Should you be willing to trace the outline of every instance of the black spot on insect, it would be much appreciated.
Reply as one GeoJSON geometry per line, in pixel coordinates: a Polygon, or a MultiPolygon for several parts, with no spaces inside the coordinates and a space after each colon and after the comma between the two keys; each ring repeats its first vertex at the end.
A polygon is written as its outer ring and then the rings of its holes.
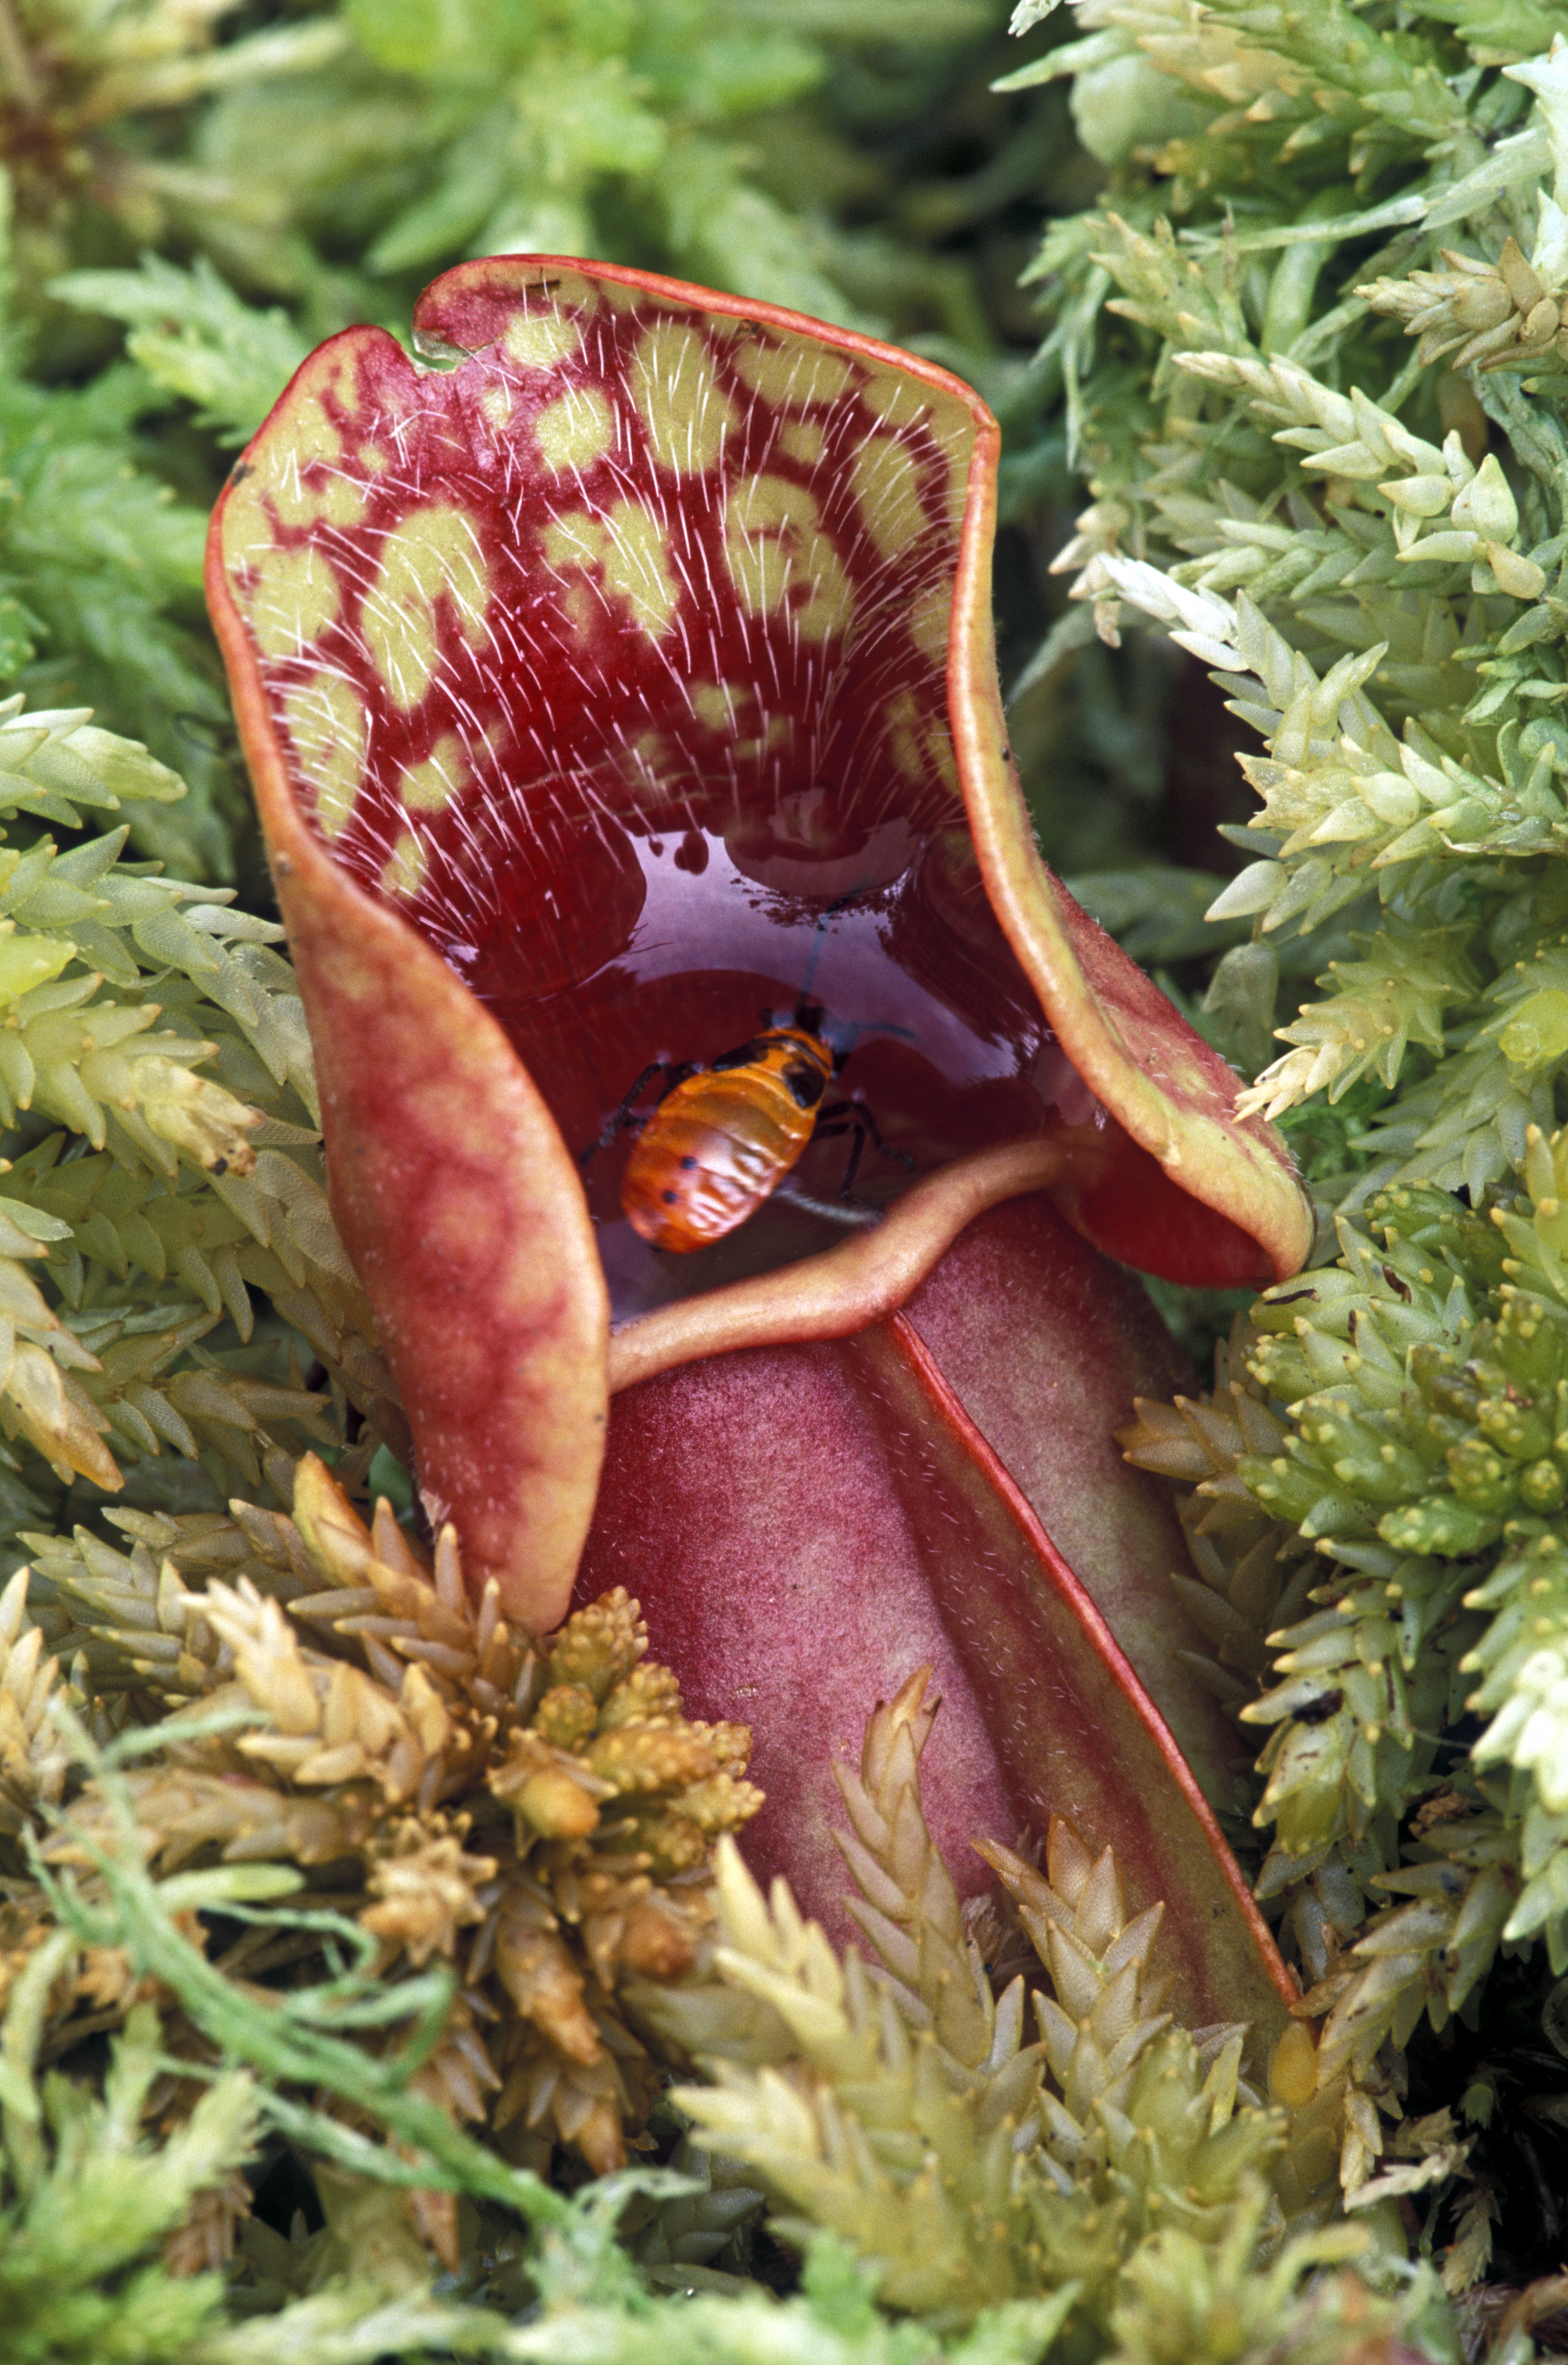
{"type": "Polygon", "coordinates": [[[825,1080],[821,1070],[803,1061],[791,1061],[782,1070],[782,1079],[793,1101],[801,1109],[814,1108],[822,1099],[825,1087],[825,1080]]]}
{"type": "Polygon", "coordinates": [[[675,1191],[666,1189],[661,1195],[663,1203],[667,1205],[674,1205],[678,1204],[678,1195],[675,1191]]]}
{"type": "Polygon", "coordinates": [[[711,1072],[722,1072],[754,1064],[765,1055],[768,1047],[765,1038],[754,1039],[715,1058],[710,1064],[711,1072]]]}
{"type": "Polygon", "coordinates": [[[1296,1711],[1296,1721],[1307,1725],[1324,1724],[1338,1712],[1343,1704],[1344,1697],[1342,1689],[1337,1688],[1321,1694],[1302,1705],[1296,1711]]]}
{"type": "Polygon", "coordinates": [[[695,1155],[686,1154],[679,1161],[682,1171],[694,1171],[697,1167],[699,1162],[695,1155]]]}

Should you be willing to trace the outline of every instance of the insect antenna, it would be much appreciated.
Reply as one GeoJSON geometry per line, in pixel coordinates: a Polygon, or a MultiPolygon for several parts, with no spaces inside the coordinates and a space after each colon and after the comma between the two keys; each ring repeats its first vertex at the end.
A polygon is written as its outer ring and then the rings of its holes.
{"type": "Polygon", "coordinates": [[[825,943],[827,924],[832,917],[848,906],[864,889],[867,882],[862,881],[829,903],[819,915],[814,933],[812,947],[793,1014],[793,1024],[820,1037],[824,1014],[822,1005],[812,1003],[811,996],[816,972],[825,943]]]}

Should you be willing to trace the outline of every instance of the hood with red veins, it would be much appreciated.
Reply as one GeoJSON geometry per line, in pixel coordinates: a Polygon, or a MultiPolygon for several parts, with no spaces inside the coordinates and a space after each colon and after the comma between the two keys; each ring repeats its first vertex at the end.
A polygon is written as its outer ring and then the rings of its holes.
{"type": "MultiPolygon", "coordinates": [[[[728,1297],[834,1246],[833,1227],[780,1201],[712,1249],[672,1259],[633,1235],[618,1205],[625,1139],[589,1160],[585,1211],[576,1165],[650,1060],[705,1062],[811,992],[843,1058],[842,1081],[918,1171],[868,1153],[859,1187],[888,1202],[888,1254],[968,1158],[1049,1138],[1071,1151],[1008,1188],[1048,1187],[1075,1228],[1108,1252],[1172,1279],[1236,1284],[1294,1270],[1309,1239],[1302,1196],[1273,1134],[1234,1117],[1235,1077],[1042,865],[1006,751],[988,613],[997,428],[978,397],[936,367],[838,330],[610,266],[501,257],[450,272],[419,305],[414,361],[382,330],[347,330],[307,361],[241,462],[215,518],[207,582],[318,1049],[334,1210],[377,1310],[415,1431],[426,1492],[458,1515],[473,1568],[509,1565],[558,1611],[588,1516],[604,1407],[602,1264],[616,1320],[666,1325],[640,1369],[684,1358],[681,1308],[699,1296],[722,1327],[728,1297]]],[[[806,1194],[831,1197],[843,1176],[842,1141],[811,1145],[795,1177],[806,1194]]]]}

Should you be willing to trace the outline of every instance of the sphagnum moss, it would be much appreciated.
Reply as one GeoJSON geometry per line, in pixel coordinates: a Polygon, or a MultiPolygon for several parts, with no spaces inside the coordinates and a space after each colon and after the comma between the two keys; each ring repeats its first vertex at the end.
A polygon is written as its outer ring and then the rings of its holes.
{"type": "MultiPolygon", "coordinates": [[[[1561,1508],[1568,1493],[1568,1274],[1561,1261],[1568,1138],[1529,1134],[1521,1191],[1474,1212],[1431,1188],[1385,1188],[1364,1209],[1365,1230],[1341,1218],[1339,1262],[1267,1294],[1234,1336],[1212,1403],[1145,1407],[1123,1443],[1136,1460],[1196,1484],[1185,1513],[1209,1596],[1186,1586],[1244,1723],[1271,1727],[1254,1821],[1274,1833],[1259,1893],[1281,1902],[1326,2023],[1318,2058],[1323,2081],[1349,2073],[1398,2113],[1389,2068],[1423,2018],[1439,2032],[1456,2013],[1471,2018],[1499,1952],[1518,1956],[1540,1940],[1552,1978],[1568,1969],[1568,1579],[1561,1508]],[[1297,1573],[1283,1592],[1273,1589],[1282,1553],[1297,1573]],[[1221,1548],[1226,1520],[1242,1550],[1221,1548]]],[[[1347,2158],[1352,2183],[1366,2177],[1382,2145],[1375,2118],[1361,2113],[1347,2158]]],[[[1487,2246],[1478,2236],[1463,2250],[1462,2273],[1480,2271],[1487,2246]]]]}
{"type": "MultiPolygon", "coordinates": [[[[707,1866],[713,1837],[745,1821],[761,1798],[743,1778],[749,1737],[743,1727],[690,1722],[668,1671],[649,1661],[637,1606],[618,1591],[574,1615],[554,1636],[532,1644],[500,1617],[494,1583],[471,1604],[449,1529],[427,1565],[383,1504],[368,1530],[319,1461],[307,1456],[296,1474],[293,1520],[247,1515],[274,1549],[256,1567],[263,1584],[283,1574],[286,1604],[245,1575],[191,1592],[165,1560],[158,1582],[159,1634],[178,1632],[184,1650],[152,1656],[133,1610],[92,1631],[143,1696],[238,1711],[233,1729],[169,1743],[124,1778],[145,1861],[164,1872],[208,1860],[330,1867],[330,1894],[376,1943],[382,1977],[452,1963],[462,1991],[420,2080],[458,2121],[478,2121],[514,2156],[547,2165],[553,2140],[571,2145],[600,2173],[622,2164],[657,2090],[654,2062],[616,1999],[627,1979],[667,1980],[689,1970],[711,1917],[707,1866]]],[[[45,1710],[61,1665],[26,1614],[26,1570],[4,1597],[12,1650],[4,1683],[6,1771],[17,1818],[61,1797],[59,1737],[45,1710]]],[[[89,1791],[73,1806],[68,1835],[45,1844],[48,1862],[86,1864],[113,1824],[89,1791]]],[[[73,2042],[72,2010],[64,2009],[55,2042],[73,2042]]]]}
{"type": "Polygon", "coordinates": [[[741,1730],[685,1721],[671,1676],[647,1661],[635,1606],[613,1593],[532,1647],[510,1633],[491,1588],[471,1604],[447,1533],[428,1566],[382,1504],[368,1530],[319,1461],[298,1466],[293,1519],[240,1506],[229,1525],[189,1521],[185,1552],[229,1572],[196,1588],[165,1557],[149,1596],[145,1539],[117,1583],[86,1550],[73,1574],[57,1562],[56,1601],[93,1604],[99,1671],[118,1658],[126,1687],[84,1699],[98,1743],[65,1715],[72,1693],[28,1615],[26,1570],[3,1597],[6,1775],[17,1832],[47,1828],[29,1879],[8,1885],[3,1974],[34,2051],[85,2068],[95,2038],[154,2011],[168,2076],[143,2102],[175,2159],[219,2044],[268,2067],[258,2106],[320,2166],[326,2228],[298,2247],[244,2224],[249,2188],[215,2160],[164,2234],[164,2260],[185,2270],[240,2255],[256,2296],[281,2300],[312,2273],[359,2271],[407,2289],[427,2245],[464,2275],[489,2243],[498,2289],[526,2291],[538,2259],[465,2217],[451,2172],[474,2126],[500,2155],[483,2198],[563,2138],[605,2169],[647,2113],[660,2056],[700,2066],[716,2082],[674,2094],[714,2166],[628,2231],[655,2281],[691,2281],[771,2193],[776,2237],[846,2243],[888,2310],[917,2315],[925,2342],[966,2328],[979,2357],[1005,2325],[1065,2340],[1064,2357],[1161,2357],[1152,2325],[1180,2320],[1191,2356],[1230,2359],[1238,2317],[1281,2337],[1312,2326],[1326,2361],[1350,2353],[1357,2329],[1416,2336],[1431,2305],[1427,2280],[1395,2291],[1362,2228],[1315,2229],[1332,2187],[1347,2079],[1316,2080],[1312,2038],[1298,2025],[1275,2051],[1267,2103],[1241,2077],[1242,2028],[1184,2031],[1162,2007],[1159,1905],[1129,1920],[1114,1861],[1057,1821],[1043,1866],[988,1842],[1012,1922],[965,1914],[923,1820],[918,1767],[935,1714],[924,1671],[870,1718],[858,1771],[841,1768],[846,1855],[872,1959],[835,1955],[778,1883],[766,1904],[726,1836],[753,1810],[741,1730]],[[267,2033],[304,1978],[333,1963],[331,1931],[360,1942],[360,1969],[325,2021],[304,1990],[299,2038],[267,2033]],[[375,2131],[409,2142],[390,2095],[406,2091],[448,2180],[411,2167],[400,2197],[375,2131]],[[127,1710],[147,1719],[131,1754],[102,1744],[127,1710]],[[293,2097],[306,2059],[319,2086],[313,2113],[293,2097]],[[234,1902],[220,1943],[195,1917],[234,1902]],[[308,2032],[342,2020],[332,2059],[308,2032]],[[1311,2287],[1316,2268],[1354,2259],[1331,2286],[1311,2287]],[[376,2073],[401,2055],[410,2067],[383,2092],[376,2073]],[[248,1918],[242,1900],[272,1896],[284,1910],[248,1918]]]}
{"type": "Polygon", "coordinates": [[[1240,758],[1257,808],[1228,832],[1245,857],[1212,915],[1253,936],[1216,962],[1204,1007],[1226,1049],[1248,1063],[1240,1104],[1300,1126],[1325,1216],[1316,1269],[1262,1298],[1233,1335],[1209,1398],[1143,1410],[1129,1451],[1180,1484],[1195,1569],[1177,1580],[1210,1648],[1205,1677],[1263,1754],[1236,1800],[1271,1843],[1258,1882],[1325,2015],[1321,2078],[1346,2080],[1346,2182],[1417,2193],[1453,2288],[1484,2275],[1494,2230],[1512,2268],[1529,2271],[1528,2208],[1473,2161],[1471,2201],[1446,2214],[1430,2198],[1500,2113],[1509,2041],[1534,2046],[1531,2140],[1557,2141],[1549,1991],[1567,1966],[1561,1561],[1568,1543],[1561,1141],[1568,1045],[1564,662],[1568,453],[1560,402],[1568,176],[1568,45],[1551,12],[1529,6],[1263,11],[1221,0],[1197,16],[1155,0],[1083,0],[1079,32],[1013,81],[1070,76],[1080,129],[1114,178],[1095,212],[1050,226],[1036,265],[1050,327],[1037,372],[1058,368],[1089,502],[1058,561],[1078,603],[1032,669],[1038,683],[1092,635],[1162,630],[1204,668],[1259,743],[1240,758]],[[1412,2077],[1460,2130],[1372,2177],[1412,2077]]]}
{"type": "Polygon", "coordinates": [[[233,892],[162,876],[162,866],[127,860],[127,820],[183,798],[184,783],[138,745],[95,726],[84,709],[29,714],[13,699],[0,717],[0,1135],[10,1156],[0,1172],[0,1537],[64,1525],[62,1496],[86,1509],[134,1482],[144,1517],[160,1501],[219,1505],[236,1486],[286,1504],[298,1455],[312,1445],[341,1452],[354,1424],[359,1468],[385,1443],[407,1452],[407,1433],[363,1293],[332,1226],[322,1184],[310,1046],[278,926],[233,908],[233,892]],[[77,837],[62,853],[48,828],[77,837]]]}
{"type": "MultiPolygon", "coordinates": [[[[922,1670],[869,1719],[858,1774],[839,1770],[851,1828],[841,1843],[861,1895],[853,1907],[876,1955],[835,1954],[779,1881],[766,1900],[727,1839],[718,1852],[720,1937],[710,1978],[637,1996],[639,2005],[715,2082],[678,2091],[701,2141],[748,2165],[784,2206],[777,2228],[799,2239],[829,2227],[863,2257],[883,2303],[940,2326],[1040,2290],[1063,2300],[1065,2356],[1226,2355],[1234,2314],[1294,2322],[1296,2288],[1313,2265],[1370,2252],[1362,2231],[1313,2231],[1336,2166],[1342,2082],[1316,2093],[1312,2038],[1299,2024],[1276,2049],[1268,2102],[1240,2077],[1244,2028],[1182,2029],[1161,2007],[1158,1905],[1129,1920],[1113,1853],[1095,1853],[1059,1818],[1051,1826],[1044,1869],[997,1843],[980,1843],[1014,1918],[1001,1995],[923,1821],[918,1767],[935,1710],[922,1670]],[[1186,2349],[1147,2348],[1137,2294],[1160,2292],[1185,2327],[1186,2349]]],[[[1378,2305],[1352,2276],[1350,2307],[1378,2305]]]]}

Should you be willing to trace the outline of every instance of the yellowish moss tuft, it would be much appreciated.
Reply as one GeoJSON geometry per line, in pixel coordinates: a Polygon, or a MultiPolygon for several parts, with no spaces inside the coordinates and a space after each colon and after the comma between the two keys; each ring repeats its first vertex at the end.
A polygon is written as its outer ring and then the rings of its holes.
{"type": "MultiPolygon", "coordinates": [[[[745,1729],[689,1722],[669,1671],[649,1664],[639,1607],[618,1589],[540,1642],[510,1631],[492,1584],[471,1602],[450,1528],[427,1558],[381,1504],[367,1528],[326,1467],[310,1455],[297,1468],[293,1520],[237,1505],[234,1521],[163,1522],[195,1562],[226,1555],[230,1575],[191,1590],[166,1556],[149,1597],[105,1568],[118,1558],[83,1534],[77,1583],[117,1614],[91,1629],[99,1667],[118,1660],[123,1685],[112,1711],[63,1679],[27,1608],[28,1572],[19,1572],[0,1603],[0,1810],[19,1833],[62,1795],[68,1761],[46,1707],[63,1689],[104,1729],[128,1712],[233,1711],[187,1738],[171,1722],[167,1743],[123,1775],[145,1860],[158,1873],[217,1861],[303,1866],[334,1911],[351,1913],[377,1948],[377,1976],[393,1985],[435,1963],[452,1966],[457,1994],[417,2083],[454,2122],[476,2124],[515,2164],[546,2167],[554,2143],[571,2146],[599,2173],[623,2164],[658,2088],[649,2031],[626,2012],[622,1989],[679,1979],[691,1970],[713,1921],[709,1863],[713,1836],[740,1827],[762,1801],[745,1777],[745,1729]]],[[[140,1989],[123,1957],[84,1948],[67,1966],[51,1999],[51,2053],[119,2021],[140,1989]]],[[[116,1809],[90,1782],[45,1848],[48,1863],[92,1880],[94,1846],[112,1844],[116,1809]]],[[[17,1883],[3,1933],[8,1968],[20,1970],[47,1924],[39,1892],[17,1883]]],[[[444,2255],[454,2240],[447,2195],[423,2194],[414,2215],[420,2236],[444,2255]]],[[[230,1949],[232,1973],[253,1982],[270,1968],[253,1931],[230,1949]]],[[[202,2224],[182,2229],[182,2258],[210,2248],[221,2202],[214,2197],[202,2224]]]]}

